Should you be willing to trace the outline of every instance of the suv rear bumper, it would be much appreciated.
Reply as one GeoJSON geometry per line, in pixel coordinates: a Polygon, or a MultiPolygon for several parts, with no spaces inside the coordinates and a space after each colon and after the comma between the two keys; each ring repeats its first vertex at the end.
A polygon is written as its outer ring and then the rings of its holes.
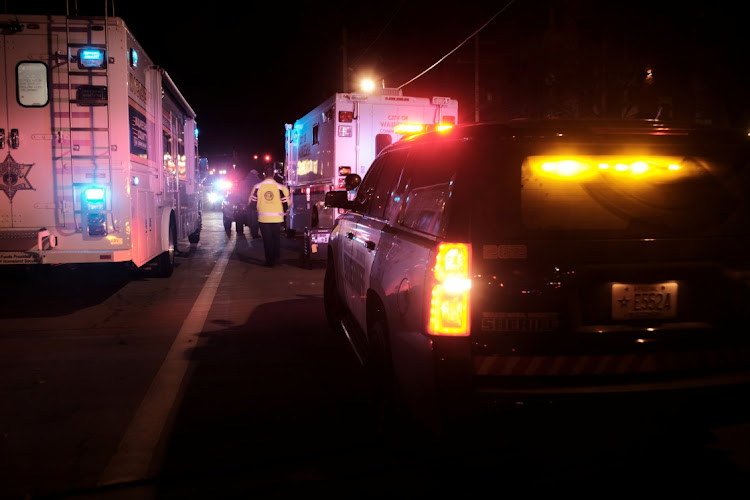
{"type": "Polygon", "coordinates": [[[679,370],[679,365],[672,365],[672,370],[632,371],[628,373],[533,374],[533,366],[527,364],[529,374],[489,375],[478,374],[476,359],[472,361],[468,338],[432,338],[429,343],[432,348],[432,355],[416,354],[408,365],[401,364],[401,381],[405,380],[412,399],[406,403],[417,420],[435,429],[447,422],[490,418],[490,423],[500,415],[504,418],[520,413],[543,412],[562,410],[574,412],[583,416],[590,412],[609,410],[624,412],[636,411],[645,415],[666,413],[704,420],[727,421],[750,410],[750,401],[746,396],[750,390],[750,365],[740,349],[734,364],[722,365],[718,364],[679,370]],[[415,404],[413,397],[417,393],[420,400],[415,404]]]}

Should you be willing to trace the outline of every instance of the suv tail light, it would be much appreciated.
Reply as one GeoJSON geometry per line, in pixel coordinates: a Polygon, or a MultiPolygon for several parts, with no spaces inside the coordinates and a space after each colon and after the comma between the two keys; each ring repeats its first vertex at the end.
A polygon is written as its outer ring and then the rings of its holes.
{"type": "Polygon", "coordinates": [[[461,336],[468,336],[470,331],[469,316],[471,280],[470,265],[471,248],[469,244],[453,243],[441,243],[438,247],[432,275],[427,332],[434,335],[461,336]]]}

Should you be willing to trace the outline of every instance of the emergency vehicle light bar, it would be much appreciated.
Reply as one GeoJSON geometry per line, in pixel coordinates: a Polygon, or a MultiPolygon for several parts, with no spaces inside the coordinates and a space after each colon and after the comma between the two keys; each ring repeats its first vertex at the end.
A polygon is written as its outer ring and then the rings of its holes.
{"type": "Polygon", "coordinates": [[[399,134],[406,135],[417,134],[417,133],[433,131],[444,132],[453,128],[453,124],[449,123],[442,123],[435,125],[430,125],[407,123],[404,123],[394,126],[394,132],[399,134]]]}
{"type": "Polygon", "coordinates": [[[551,178],[577,180],[582,180],[606,173],[622,179],[626,177],[657,179],[670,181],[682,177],[693,175],[700,169],[682,157],[621,156],[612,157],[536,156],[527,158],[532,171],[539,175],[551,178]]]}
{"type": "Polygon", "coordinates": [[[412,134],[422,132],[425,130],[425,126],[422,124],[416,124],[402,123],[394,126],[394,132],[400,134],[412,134]]]}

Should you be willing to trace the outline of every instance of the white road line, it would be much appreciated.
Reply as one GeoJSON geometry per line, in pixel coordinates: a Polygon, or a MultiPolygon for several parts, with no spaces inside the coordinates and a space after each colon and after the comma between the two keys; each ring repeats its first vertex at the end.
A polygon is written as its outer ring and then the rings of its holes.
{"type": "Polygon", "coordinates": [[[144,479],[148,477],[154,454],[169,415],[174,406],[185,374],[190,363],[189,352],[196,347],[196,335],[201,332],[231,253],[228,244],[216,263],[199,296],[185,320],[161,366],[123,437],[116,452],[110,459],[99,480],[99,485],[108,485],[144,479]]]}

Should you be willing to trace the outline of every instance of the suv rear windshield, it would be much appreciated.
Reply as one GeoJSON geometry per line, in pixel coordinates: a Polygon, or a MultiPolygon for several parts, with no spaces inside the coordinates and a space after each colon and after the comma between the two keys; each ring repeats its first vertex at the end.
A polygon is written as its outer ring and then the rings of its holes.
{"type": "Polygon", "coordinates": [[[576,238],[631,238],[750,235],[750,157],[746,141],[700,140],[694,138],[653,136],[634,138],[612,136],[590,141],[508,140],[476,140],[446,145],[441,152],[433,148],[430,154],[435,161],[430,167],[443,181],[451,168],[457,171],[456,202],[452,205],[451,226],[454,234],[465,233],[466,221],[497,238],[522,238],[527,239],[555,237],[576,238]]]}

